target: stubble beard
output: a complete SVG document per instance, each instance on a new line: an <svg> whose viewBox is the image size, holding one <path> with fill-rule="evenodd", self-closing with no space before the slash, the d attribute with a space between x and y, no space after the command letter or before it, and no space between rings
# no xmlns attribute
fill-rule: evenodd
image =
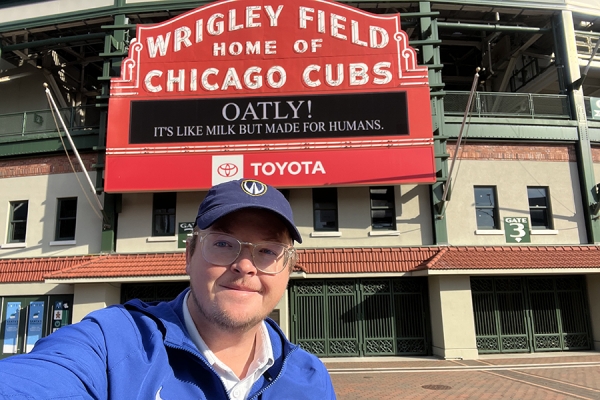
<svg viewBox="0 0 600 400"><path fill-rule="evenodd" d="M197 309L206 321L213 324L225 332L236 333L243 333L248 331L253 328L265 319L268 315L252 317L242 321L234 320L227 312L212 305L207 306L200 303L196 297L193 285L191 285L190 295Z"/></svg>

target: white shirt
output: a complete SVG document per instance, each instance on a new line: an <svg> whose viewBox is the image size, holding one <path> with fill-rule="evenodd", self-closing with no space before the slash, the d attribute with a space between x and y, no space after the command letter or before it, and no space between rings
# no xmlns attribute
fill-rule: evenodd
<svg viewBox="0 0 600 400"><path fill-rule="evenodd" d="M254 358L249 367L247 376L240 380L230 368L217 358L215 354L210 350L200 335L191 316L187 303L190 292L188 292L183 303L183 312L185 325L193 342L222 380L230 399L237 400L246 400L252 387L265 371L273 365L274 359L271 342L264 320L260 325L256 339L256 344L254 354Z"/></svg>

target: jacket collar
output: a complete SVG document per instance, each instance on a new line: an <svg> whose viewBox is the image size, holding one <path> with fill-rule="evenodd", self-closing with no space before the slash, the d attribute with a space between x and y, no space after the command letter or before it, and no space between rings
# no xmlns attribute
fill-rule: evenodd
<svg viewBox="0 0 600 400"><path fill-rule="evenodd" d="M157 322L157 326L162 332L165 345L186 350L201 358L203 358L190 338L189 334L185 326L183 314L183 302L187 293L190 289L188 288L181 293L173 300L169 302L153 303L147 303L143 302L138 299L127 302L124 306L128 309L134 309L151 317ZM284 357L285 357L298 346L289 342L276 322L269 318L265 320L271 341L275 363L272 368L280 367Z"/></svg>

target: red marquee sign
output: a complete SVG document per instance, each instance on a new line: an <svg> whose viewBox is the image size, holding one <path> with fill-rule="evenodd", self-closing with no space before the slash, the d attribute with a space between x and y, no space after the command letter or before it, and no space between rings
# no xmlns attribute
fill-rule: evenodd
<svg viewBox="0 0 600 400"><path fill-rule="evenodd" d="M327 0L224 0L201 7L159 24L139 26L122 66L121 77L111 79L105 177L105 191L110 192L200 190L223 181L242 177L259 179L280 187L302 187L435 182L435 168L427 68L418 66L415 51L408 44L408 36L400 29L400 15L377 15Z"/></svg>

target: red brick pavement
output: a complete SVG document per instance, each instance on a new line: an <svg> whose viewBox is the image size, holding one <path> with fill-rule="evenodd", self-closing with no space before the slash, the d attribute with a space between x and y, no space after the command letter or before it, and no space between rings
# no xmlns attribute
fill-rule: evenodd
<svg viewBox="0 0 600 400"><path fill-rule="evenodd" d="M487 400L508 399L531 400L558 400L569 399L592 400L600 399L600 353L588 352L574 355L565 353L503 357L482 356L479 360L438 360L430 358L414 359L367 359L350 361L339 359L328 359L324 361L331 374L332 380L339 400L430 399L478 399Z"/></svg>

